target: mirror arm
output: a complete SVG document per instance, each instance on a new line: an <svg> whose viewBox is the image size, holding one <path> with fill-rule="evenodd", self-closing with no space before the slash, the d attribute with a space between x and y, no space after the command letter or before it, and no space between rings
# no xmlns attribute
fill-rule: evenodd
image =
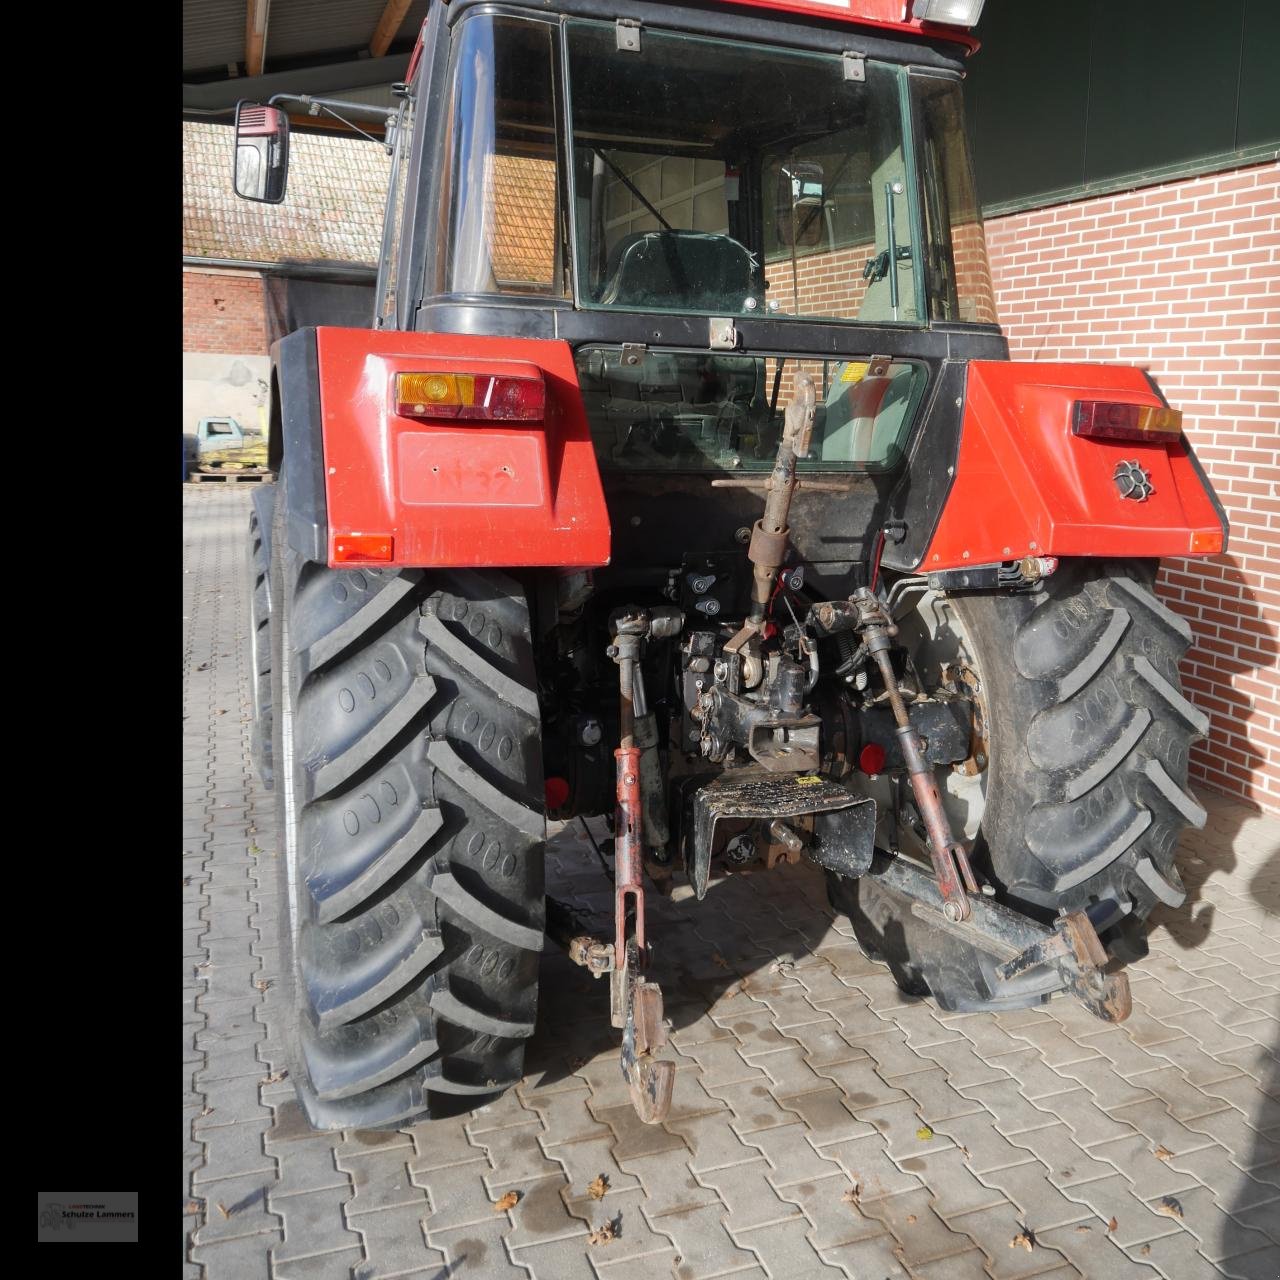
<svg viewBox="0 0 1280 1280"><path fill-rule="evenodd" d="M319 115L322 110L370 141L380 141L334 109L339 107L351 114L383 121L384 132L390 127L399 113L399 108L390 109L374 105L320 98L307 95L294 95L281 93L271 97L266 105L277 106L283 103L295 103L306 108L309 115Z"/></svg>

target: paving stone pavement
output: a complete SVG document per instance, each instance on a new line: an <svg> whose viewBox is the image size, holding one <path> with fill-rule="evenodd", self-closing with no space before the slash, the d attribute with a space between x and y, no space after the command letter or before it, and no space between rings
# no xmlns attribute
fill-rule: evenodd
<svg viewBox="0 0 1280 1280"><path fill-rule="evenodd" d="M719 880L701 907L683 890L651 910L657 975L667 993L677 1085L670 1120L641 1126L628 1106L607 1021L607 989L553 951L544 954L541 1011L523 1082L497 1103L460 1116L391 1133L311 1135L282 1073L272 803L250 771L246 609L240 577L249 492L203 486L184 491L183 1023L184 1275L215 1280L407 1277L634 1278L789 1277L1229 1277L1276 1280L1280 1267L1280 821L1203 790L1209 823L1185 838L1178 858L1190 901L1156 914L1149 958L1131 970L1135 1014L1120 1028L1105 1027L1067 999L1008 1016L950 1015L901 995L884 969L862 957L846 920L831 917L819 873L804 866ZM579 831L555 836L548 857L548 889L603 914L610 892ZM589 1233L609 1220L618 1238L592 1246ZM609 1189L598 1202L585 1189L602 1173ZM508 1190L519 1195L514 1209L494 1209Z"/></svg>

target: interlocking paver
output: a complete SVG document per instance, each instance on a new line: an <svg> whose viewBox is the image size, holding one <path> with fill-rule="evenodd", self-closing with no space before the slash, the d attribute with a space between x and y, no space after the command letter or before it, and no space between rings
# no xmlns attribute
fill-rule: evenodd
<svg viewBox="0 0 1280 1280"><path fill-rule="evenodd" d="M727 1168L734 1165L748 1163L759 1158L759 1151L742 1136L735 1125L733 1112L726 1107L723 1111L667 1121L665 1126L668 1132L682 1139L687 1151L674 1146L662 1153L645 1157L630 1156L625 1167L632 1168L642 1159L679 1161L684 1167L695 1173ZM788 1117L779 1112L775 1118L780 1125Z"/></svg>
<svg viewBox="0 0 1280 1280"><path fill-rule="evenodd" d="M807 1238L809 1224L806 1219L800 1218L745 1230L731 1230L737 1243L756 1255L772 1280L806 1280L810 1276L838 1277L842 1274L839 1268L823 1261Z"/></svg>
<svg viewBox="0 0 1280 1280"><path fill-rule="evenodd" d="M478 1160L469 1163L449 1165L443 1176L432 1173L418 1173L411 1168L410 1176L414 1183L427 1191L433 1212L428 1220L428 1232L443 1232L488 1221L494 1217L494 1201L483 1180L492 1168L480 1152Z"/></svg>
<svg viewBox="0 0 1280 1280"><path fill-rule="evenodd" d="M272 1210L267 1201L271 1179L260 1174L248 1174L192 1188L191 1198L201 1205L201 1224L193 1236L193 1243L198 1246L208 1245L245 1236L277 1231L281 1226L280 1215Z"/></svg>
<svg viewBox="0 0 1280 1280"><path fill-rule="evenodd" d="M889 1158L883 1138L876 1136L825 1145L822 1149L823 1154L837 1161L849 1179L857 1188L861 1202L869 1203L875 1199L917 1189L922 1184L917 1176L906 1172Z"/></svg>
<svg viewBox="0 0 1280 1280"><path fill-rule="evenodd" d="M989 1280L989 1274L986 1268L984 1255L979 1250L971 1249L964 1253L950 1255L932 1262L922 1264L918 1263L912 1266L913 1274L921 1280Z"/></svg>
<svg viewBox="0 0 1280 1280"><path fill-rule="evenodd" d="M1090 1149L1091 1155L1117 1169L1137 1187L1141 1188L1146 1198L1181 1192L1200 1185L1199 1181L1193 1174L1176 1169L1167 1154L1162 1158L1155 1153L1160 1147L1154 1147L1144 1136L1136 1135L1134 1137L1096 1145Z"/></svg>
<svg viewBox="0 0 1280 1280"><path fill-rule="evenodd" d="M250 774L239 538L249 494L203 490L187 495L183 747L184 1169L190 1242L183 1273L209 1280L478 1276L536 1280L810 1276L943 1278L1014 1275L1258 1279L1280 1276L1280 929L1261 898L1280 891L1280 825L1206 792L1207 828L1187 835L1180 859L1193 903L1154 916L1150 956L1131 971L1135 1012L1125 1025L1105 1027L1068 999L1005 1015L951 1014L901 994L884 968L861 955L848 921L829 914L821 874L808 866L715 877L706 905L693 904L686 886L653 906L656 975L664 984L677 1072L675 1106L665 1126L642 1126L631 1111L606 1016L607 990L557 954L544 955L543 1005L520 1089L476 1112L383 1134L311 1134L286 1082L260 1083L288 1066L283 1053L272 798ZM548 887L607 920L610 889L576 830L552 842ZM587 1229L621 1210L623 1235L609 1246L588 1246ZM1183 1222L1151 1211L1162 1194L1179 1198ZM1032 1252L1009 1245L1021 1222L1037 1232ZM505 1188L523 1193L510 1214L493 1210ZM603 1201L584 1190L599 1172L610 1179ZM858 1204L842 1198L858 1179Z"/></svg>
<svg viewBox="0 0 1280 1280"><path fill-rule="evenodd" d="M272 1229L266 1231L194 1246L191 1251L192 1260L204 1268L204 1274L214 1280L224 1277L228 1280L271 1280L270 1249L281 1240L280 1231Z"/></svg>
<svg viewBox="0 0 1280 1280"><path fill-rule="evenodd" d="M725 1222L727 1228L734 1233L802 1216L794 1204L783 1199L773 1187L768 1177L773 1171L768 1161L762 1157L755 1162L697 1174L698 1181L716 1191L728 1212Z"/></svg>
<svg viewBox="0 0 1280 1280"><path fill-rule="evenodd" d="M411 1149L400 1148L360 1155L337 1155L335 1162L341 1172L349 1176L353 1194L343 1207L346 1217L355 1226L354 1219L358 1216L394 1208L415 1207L423 1217L429 1212L429 1204L423 1189L410 1180L406 1156L412 1154Z"/></svg>
<svg viewBox="0 0 1280 1280"><path fill-rule="evenodd" d="M1215 1139L1208 1134L1194 1130L1178 1121L1160 1101L1153 1100L1118 1109L1113 1113L1114 1117L1131 1125L1155 1145L1162 1145L1168 1150L1180 1152L1191 1151L1211 1145ZM1231 1114L1228 1109L1208 1118L1205 1122L1220 1130L1224 1121Z"/></svg>
<svg viewBox="0 0 1280 1280"><path fill-rule="evenodd" d="M275 1159L263 1152L263 1136L269 1126L266 1120L202 1129L195 1133L196 1140L204 1145L204 1164L192 1173L192 1184L201 1184L246 1174L270 1175L271 1181L275 1179L277 1167Z"/></svg>
<svg viewBox="0 0 1280 1280"><path fill-rule="evenodd" d="M511 1226L504 1215L499 1219L491 1215L491 1219L448 1230L432 1230L432 1219L427 1220L426 1226L428 1245L444 1254L444 1266L433 1271L433 1280L456 1276L482 1276L487 1280L530 1280L530 1271L511 1260L502 1238Z"/></svg>
<svg viewBox="0 0 1280 1280"><path fill-rule="evenodd" d="M918 1053L926 1066L939 1066L943 1069L952 1088L962 1091L968 1089L1010 1079L1009 1075L1001 1067L982 1058L975 1050L971 1041L963 1038L920 1047Z"/></svg>
<svg viewBox="0 0 1280 1280"><path fill-rule="evenodd" d="M587 1227L582 1220L570 1214L563 1193L567 1185L562 1169L556 1168L555 1172L533 1181L526 1181L518 1191L519 1199L515 1206L505 1212L514 1226L505 1237L508 1248L514 1250L528 1245L586 1235ZM490 1213L497 1212L491 1204Z"/></svg>
<svg viewBox="0 0 1280 1280"><path fill-rule="evenodd" d="M283 1219L284 1241L273 1250L273 1261L277 1266L282 1262L337 1252L359 1246L359 1240L345 1225L342 1207L351 1195L349 1185L328 1188L286 1196L268 1195L270 1209Z"/></svg>
<svg viewBox="0 0 1280 1280"><path fill-rule="evenodd" d="M386 1208L349 1217L351 1229L360 1237L364 1260L355 1268L355 1276L362 1280L373 1280L377 1277L394 1276L430 1269L437 1274L446 1260L442 1251L426 1244L422 1223L426 1215L425 1198L420 1205L409 1204Z"/></svg>
<svg viewBox="0 0 1280 1280"><path fill-rule="evenodd" d="M1105 1162L1101 1155L1104 1150L1116 1151L1120 1145L1130 1143L1143 1144L1143 1150L1148 1150L1143 1139L1136 1135L1132 1138L1090 1148L1082 1147L1065 1124L1055 1124L1047 1127L1019 1133L1013 1141L1014 1145L1031 1152L1046 1168L1048 1180L1060 1189L1098 1178L1112 1176L1118 1165Z"/></svg>
<svg viewBox="0 0 1280 1280"><path fill-rule="evenodd" d="M1037 1240L1041 1239L1038 1229L1018 1210L1007 1203L952 1219L948 1226L962 1238L970 1240L986 1255L989 1275L995 1280L1019 1280L1060 1270L1067 1261L1062 1253L1042 1243L1028 1251L1012 1242L1029 1227Z"/></svg>
<svg viewBox="0 0 1280 1280"><path fill-rule="evenodd" d="M786 1108L801 1118L806 1127L808 1140L820 1148L823 1144L866 1136L876 1132L875 1126L866 1120L855 1118L847 1104L842 1090L833 1087L785 1099Z"/></svg>
<svg viewBox="0 0 1280 1280"><path fill-rule="evenodd" d="M272 1276L278 1280L351 1280L353 1271L364 1263L362 1250L357 1246L323 1253L280 1258L273 1249Z"/></svg>
<svg viewBox="0 0 1280 1280"><path fill-rule="evenodd" d="M930 1190L923 1188L872 1201L865 1207L867 1215L878 1219L901 1244L900 1258L909 1269L943 1258L972 1251L973 1243L967 1235L954 1230L933 1210Z"/></svg>
<svg viewBox="0 0 1280 1280"><path fill-rule="evenodd" d="M822 1255L825 1261L841 1267L849 1277L858 1280L862 1277L873 1277L877 1280L897 1280L909 1274L897 1256L901 1244L889 1233L883 1232L875 1236L825 1251Z"/></svg>
<svg viewBox="0 0 1280 1280"><path fill-rule="evenodd" d="M536 1116L530 1116L531 1123L472 1135L474 1143L484 1151L493 1169L492 1174L486 1176L486 1183L496 1199L510 1187L558 1173L558 1164L546 1154L539 1139L545 1134Z"/></svg>
<svg viewBox="0 0 1280 1280"><path fill-rule="evenodd" d="M1271 1247L1218 1261L1216 1267L1219 1274L1231 1280L1270 1280L1280 1273L1280 1251Z"/></svg>

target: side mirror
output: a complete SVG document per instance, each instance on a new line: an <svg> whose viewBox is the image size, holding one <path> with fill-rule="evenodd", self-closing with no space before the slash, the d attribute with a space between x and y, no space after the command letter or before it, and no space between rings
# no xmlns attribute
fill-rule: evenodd
<svg viewBox="0 0 1280 1280"><path fill-rule="evenodd" d="M823 215L825 203L824 172L822 165L814 162L794 162L780 167L775 210L779 242L784 245L811 248L822 242L826 230Z"/></svg>
<svg viewBox="0 0 1280 1280"><path fill-rule="evenodd" d="M236 195L252 201L277 204L284 200L287 182L289 123L287 114L279 108L242 101L237 104L235 120L235 153L233 187Z"/></svg>

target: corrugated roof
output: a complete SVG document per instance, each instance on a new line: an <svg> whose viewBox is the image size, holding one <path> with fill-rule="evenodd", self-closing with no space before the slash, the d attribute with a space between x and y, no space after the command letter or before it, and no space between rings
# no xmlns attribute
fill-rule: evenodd
<svg viewBox="0 0 1280 1280"><path fill-rule="evenodd" d="M281 206L254 203L235 197L232 187L233 133L229 126L184 121L183 128L183 256L259 261L291 261L377 264L391 159L380 144L338 136L292 133L290 140L290 169L287 199Z"/></svg>
<svg viewBox="0 0 1280 1280"><path fill-rule="evenodd" d="M385 0L343 0L341 4L318 3L314 0L271 0L266 41L266 68L270 69L270 58L304 55L340 50L367 47L385 7Z"/></svg>
<svg viewBox="0 0 1280 1280"><path fill-rule="evenodd" d="M368 48L387 0L270 0L265 46L265 71L271 73L274 61L310 56L336 55ZM184 0L182 66L186 72L210 72L245 59L246 0ZM414 40L426 15L429 0L413 0L392 42L398 46Z"/></svg>
<svg viewBox="0 0 1280 1280"><path fill-rule="evenodd" d="M182 62L184 71L224 67L228 64L242 61L245 55L246 11L245 0L185 0L183 7Z"/></svg>

